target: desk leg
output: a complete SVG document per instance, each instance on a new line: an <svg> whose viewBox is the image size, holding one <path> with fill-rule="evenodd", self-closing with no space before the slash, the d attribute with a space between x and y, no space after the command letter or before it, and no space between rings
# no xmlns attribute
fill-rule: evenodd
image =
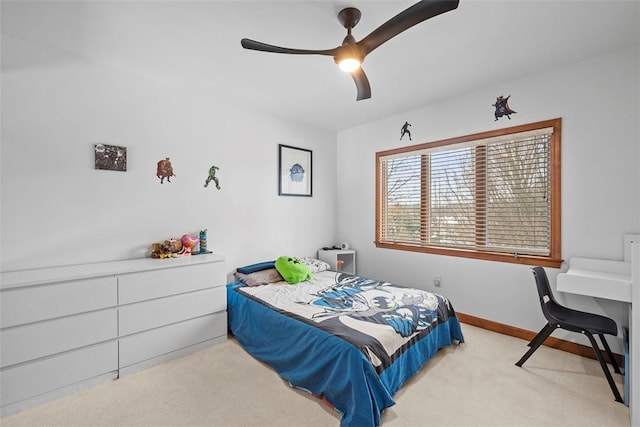
<svg viewBox="0 0 640 427"><path fill-rule="evenodd" d="M640 307L640 243L634 241L631 245L632 278L631 299L631 303L629 307L629 372L625 374L629 376L629 401L631 424L633 426L640 426L640 375L636 375L636 370L640 370L640 348L635 347L640 345L640 313L633 313L635 307Z"/></svg>

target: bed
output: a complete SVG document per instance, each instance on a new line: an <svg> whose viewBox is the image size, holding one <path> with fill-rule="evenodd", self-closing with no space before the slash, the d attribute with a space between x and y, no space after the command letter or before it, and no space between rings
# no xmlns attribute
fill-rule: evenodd
<svg viewBox="0 0 640 427"><path fill-rule="evenodd" d="M229 330L246 351L259 360L266 363L293 386L305 390L322 399L340 413L342 427L378 426L383 411L395 403L392 396L413 375L441 348L464 340L459 321L449 300L441 295L366 278L328 270L314 272L311 278L292 285L276 277L257 286L249 286L246 280L228 283L227 290Z"/></svg>

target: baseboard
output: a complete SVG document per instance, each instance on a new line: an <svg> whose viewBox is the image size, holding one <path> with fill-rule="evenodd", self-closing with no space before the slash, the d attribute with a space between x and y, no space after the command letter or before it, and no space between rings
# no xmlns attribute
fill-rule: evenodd
<svg viewBox="0 0 640 427"><path fill-rule="evenodd" d="M534 338L537 333L527 330L462 313L455 312L460 322L485 329L495 332L529 341ZM592 359L597 359L591 346L587 346L553 337L548 337L543 344L543 345ZM624 367L624 356L614 353L618 366ZM605 353L605 360L608 360Z"/></svg>

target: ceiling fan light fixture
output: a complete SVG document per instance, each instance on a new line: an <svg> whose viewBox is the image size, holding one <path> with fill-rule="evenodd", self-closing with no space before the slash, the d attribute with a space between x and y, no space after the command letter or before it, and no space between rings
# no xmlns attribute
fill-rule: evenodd
<svg viewBox="0 0 640 427"><path fill-rule="evenodd" d="M361 63L358 59L352 58L345 58L340 61L338 65L341 70L347 72L352 72L356 70L360 67Z"/></svg>
<svg viewBox="0 0 640 427"><path fill-rule="evenodd" d="M357 45L354 40L348 40L353 38L349 35L348 35L336 56L335 54L334 60L342 71L351 73L359 69L364 59L364 55Z"/></svg>
<svg viewBox="0 0 640 427"><path fill-rule="evenodd" d="M253 40L242 38L241 43L242 48L274 53L304 55L317 55L332 56L335 62L343 70L350 73L356 85L357 91L357 101L367 99L371 97L370 85L367 77L360 65L368 54L397 35L424 21L457 8L460 0L422 0L404 10L382 24L358 42L353 36L351 31L358 23L361 17L361 13L357 8L349 7L342 9L338 14L338 20L348 32L344 39L342 45L332 49L315 50L303 49L295 49L271 45Z"/></svg>

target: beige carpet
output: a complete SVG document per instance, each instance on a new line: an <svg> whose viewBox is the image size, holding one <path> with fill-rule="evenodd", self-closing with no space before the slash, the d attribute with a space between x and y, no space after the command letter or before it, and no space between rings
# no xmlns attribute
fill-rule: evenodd
<svg viewBox="0 0 640 427"><path fill-rule="evenodd" d="M463 324L466 343L442 350L394 396L397 403L383 413L382 425L391 427L440 426L629 426L629 408L615 402L597 361L542 347L520 368L513 365L528 348L524 341ZM269 368L252 358L233 339L222 344L120 379L2 419L1 427L34 426L265 426L339 426L339 416L312 397L291 388ZM616 381L622 382L621 376L615 374Z"/></svg>

